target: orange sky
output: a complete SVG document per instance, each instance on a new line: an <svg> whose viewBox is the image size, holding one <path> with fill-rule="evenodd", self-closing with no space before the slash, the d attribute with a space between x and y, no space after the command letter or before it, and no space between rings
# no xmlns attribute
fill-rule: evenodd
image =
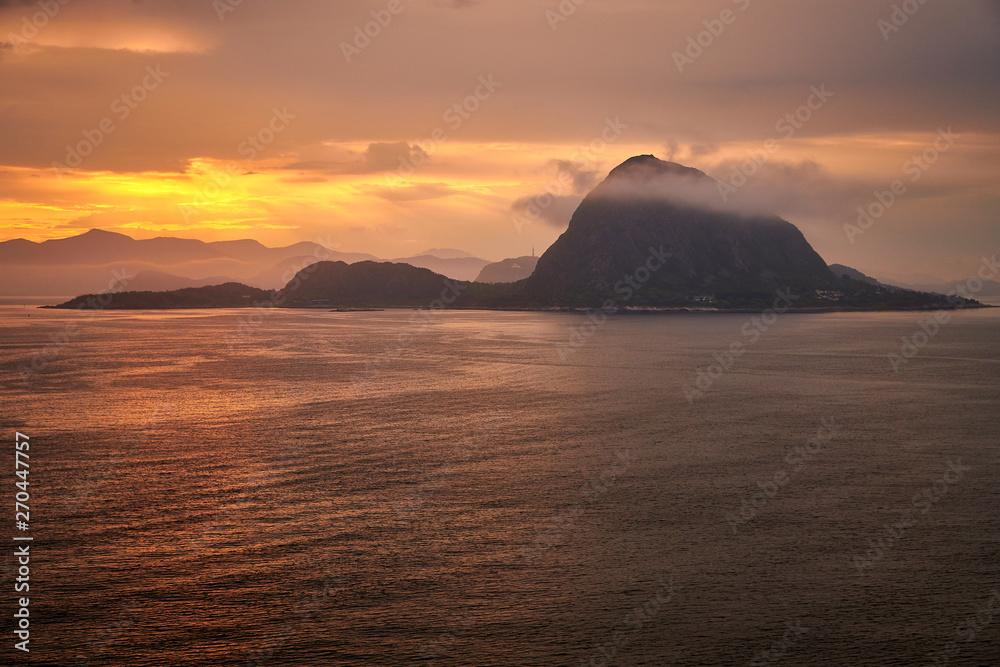
<svg viewBox="0 0 1000 667"><path fill-rule="evenodd" d="M713 3L589 0L564 17L559 2L427 0L264 3L191 0L122 3L99 0L41 3L0 0L0 240L59 238L97 227L141 238L170 235L208 239L256 238L271 246L332 237L340 249L397 258L431 247L459 247L491 260L544 249L561 233L580 198L614 166L634 154L650 153L704 170L725 183L751 154L760 162L733 198L736 205L775 211L799 226L823 257L884 277L960 277L975 267L981 254L1000 251L1000 85L1000 11L996 2L929 3L893 30L891 3L718 0ZM844 228L898 179L907 191L862 235L850 239ZM931 165L913 162L927 151ZM951 127L950 144L937 137Z"/></svg>

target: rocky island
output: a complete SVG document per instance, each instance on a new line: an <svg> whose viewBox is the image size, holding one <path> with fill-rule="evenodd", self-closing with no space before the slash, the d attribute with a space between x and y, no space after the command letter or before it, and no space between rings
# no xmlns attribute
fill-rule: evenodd
<svg viewBox="0 0 1000 667"><path fill-rule="evenodd" d="M55 308L142 309L243 307L265 304L280 307L315 307L345 309L399 307L439 307L493 309L575 309L600 308L611 311L724 310L766 308L778 294L784 294L792 310L914 310L983 306L972 299L901 289L879 283L845 266L832 270L793 224L773 215L739 211L726 204L719 195L717 182L699 170L645 155L634 157L615 168L579 205L563 235L539 258L531 275L514 283L458 282L427 269L401 263L324 261L303 268L279 291L266 291L235 283L163 292L125 292L77 297Z"/></svg>

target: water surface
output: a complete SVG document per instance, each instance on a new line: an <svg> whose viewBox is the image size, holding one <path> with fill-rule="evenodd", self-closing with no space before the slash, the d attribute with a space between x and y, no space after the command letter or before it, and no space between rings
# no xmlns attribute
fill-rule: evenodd
<svg viewBox="0 0 1000 667"><path fill-rule="evenodd" d="M3 431L32 437L32 663L112 665L736 665L929 665L1000 588L1000 416L1000 317L995 310L959 312L895 372L889 360L928 316L916 313L785 315L754 340L744 334L749 315L615 316L599 327L577 314L453 312L426 318L408 310L363 313L219 311L71 313L0 307ZM991 619L949 652L949 664L984 665L1000 662L1000 624ZM736 341L747 348L725 371L711 368ZM687 401L684 387L697 388L700 372L712 380L701 396ZM913 503L928 488L935 502Z"/></svg>

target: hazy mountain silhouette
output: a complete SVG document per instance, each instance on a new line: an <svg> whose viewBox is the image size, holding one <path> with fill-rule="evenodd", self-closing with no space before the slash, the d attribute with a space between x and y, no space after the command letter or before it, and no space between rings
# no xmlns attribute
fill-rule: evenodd
<svg viewBox="0 0 1000 667"><path fill-rule="evenodd" d="M105 291L112 282L116 291L167 290L233 281L264 289L281 289L303 266L320 261L342 261L348 263L383 260L370 254L338 252L309 241L278 248L270 248L253 239L210 242L170 237L137 240L123 234L93 229L83 234L39 243L18 239L0 243L0 296L43 296ZM431 270L457 280L473 280L489 262L457 249L432 249L422 255L391 260Z"/></svg>
<svg viewBox="0 0 1000 667"><path fill-rule="evenodd" d="M452 259L475 258L472 254L462 250L453 248L432 248L417 254L416 256L425 256L430 255L442 259Z"/></svg>
<svg viewBox="0 0 1000 667"><path fill-rule="evenodd" d="M248 285L263 289L282 289L300 270L323 260L311 255L305 255L289 258L245 281Z"/></svg>
<svg viewBox="0 0 1000 667"><path fill-rule="evenodd" d="M728 293L765 293L788 286L800 291L836 287L838 280L796 227L776 216L743 213L725 209L714 180L699 171L647 155L631 158L616 168L581 202L566 231L542 256L526 285L525 296L547 302L572 303L616 296L615 288L625 276L639 274L647 279L639 290L632 290L631 303L670 304L695 296ZM646 263L657 252L662 258Z"/></svg>
<svg viewBox="0 0 1000 667"><path fill-rule="evenodd" d="M962 286L965 290L969 290L968 282L972 276L954 280L949 282L939 283L930 283L906 284L907 288L943 294L954 292L956 286ZM974 296L990 297L1000 297L1000 282L988 279L982 281L982 287L976 292Z"/></svg>
<svg viewBox="0 0 1000 667"><path fill-rule="evenodd" d="M336 252L315 243L303 242L280 248L269 248L254 240L207 242L198 240L167 237L137 240L123 234L93 229L77 236L38 243L20 239L0 243L0 295L54 295L134 289L132 281L143 275L141 286L159 290L172 289L183 278L203 283L208 279L237 280L270 289L283 287L289 278L289 261L304 257L352 262L377 259L369 254Z"/></svg>
<svg viewBox="0 0 1000 667"><path fill-rule="evenodd" d="M615 168L579 205L567 230L540 258L530 278L517 278L535 258L517 258L494 264L472 257L441 258L429 255L406 259L407 263L323 261L310 265L317 249L312 243L271 250L251 240L211 244L179 239L135 241L126 236L94 231L77 238L29 246L17 241L0 244L0 256L43 245L52 257L88 246L104 260L156 247L156 256L189 257L199 253L226 253L229 260L238 255L246 265L287 254L257 278L268 284L294 274L273 303L290 306L337 307L432 307L435 302L462 307L592 307L612 302L613 306L751 308L767 307L781 288L795 295L796 308L921 309L951 307L946 297L886 286L854 269L835 264L832 271L795 226L777 216L732 210L720 198L716 182L700 171L645 155L632 158ZM267 293L249 286L230 284L158 293L136 292L115 296L106 308L222 307L247 305L247 300ZM470 284L448 279L461 269L484 281ZM495 276L516 279L508 284L484 284ZM74 299L63 307L91 303L94 299ZM419 263L448 269L437 272Z"/></svg>
<svg viewBox="0 0 1000 667"><path fill-rule="evenodd" d="M536 268L538 257L529 256L510 258L485 266L476 279L476 282L493 284L502 283L513 283L528 278Z"/></svg>
<svg viewBox="0 0 1000 667"><path fill-rule="evenodd" d="M891 289L899 289L894 286L886 284L855 269L839 264L831 264L828 268L838 277L847 276L854 280Z"/></svg>
<svg viewBox="0 0 1000 667"><path fill-rule="evenodd" d="M193 279L158 271L148 270L139 272L134 278L129 280L127 286L129 291L168 291L224 284L234 282L232 278L223 276L210 277L201 279Z"/></svg>
<svg viewBox="0 0 1000 667"><path fill-rule="evenodd" d="M388 261L392 263L403 263L420 268L425 268L456 280L471 281L476 279L482 269L490 263L489 261L471 256L443 258L432 255L420 255L420 256L397 258Z"/></svg>

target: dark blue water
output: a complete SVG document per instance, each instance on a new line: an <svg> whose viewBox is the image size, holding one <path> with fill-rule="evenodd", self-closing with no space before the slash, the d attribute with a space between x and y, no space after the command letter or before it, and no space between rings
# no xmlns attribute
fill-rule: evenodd
<svg viewBox="0 0 1000 667"><path fill-rule="evenodd" d="M14 431L31 437L31 654L13 651L13 560L2 561L6 636L0 663L107 665L864 665L1000 665L1000 317L995 310L959 312L895 371L888 358L916 335L927 316L912 313L789 315L748 337L749 315L616 316L593 330L582 314L440 312L427 322L410 311L367 313L208 311L173 313L104 313L88 320L71 313L4 307L0 316L4 486L12 525ZM735 341L747 352L728 357Z"/></svg>

